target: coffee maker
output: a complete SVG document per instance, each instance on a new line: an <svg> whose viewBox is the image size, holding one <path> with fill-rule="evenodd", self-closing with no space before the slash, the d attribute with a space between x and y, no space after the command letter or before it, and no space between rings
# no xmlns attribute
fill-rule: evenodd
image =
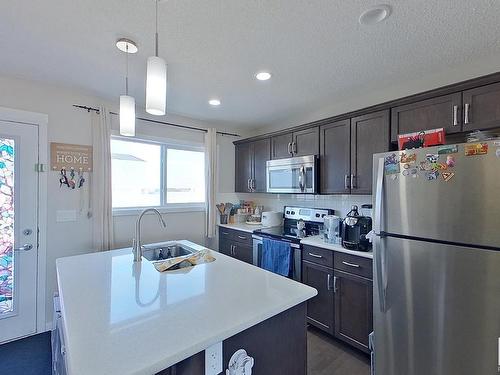
<svg viewBox="0 0 500 375"><path fill-rule="evenodd" d="M342 223L342 246L347 249L361 251L369 251L371 248L371 242L365 237L372 229L372 219L367 216L360 216L357 205L352 205L351 209Z"/></svg>

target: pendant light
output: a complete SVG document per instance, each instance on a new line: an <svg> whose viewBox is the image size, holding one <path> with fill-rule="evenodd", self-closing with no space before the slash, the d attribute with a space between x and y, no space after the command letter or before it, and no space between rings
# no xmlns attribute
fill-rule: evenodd
<svg viewBox="0 0 500 375"><path fill-rule="evenodd" d="M126 53L126 73L125 88L126 86L125 95L120 95L120 109L119 113L120 123L120 135L127 136L135 136L135 122L136 118L135 105L135 98L128 95L128 55L132 53L136 53L138 49L136 45L133 41L126 39L119 39L116 44L117 48Z"/></svg>
<svg viewBox="0 0 500 375"><path fill-rule="evenodd" d="M147 64L146 91L146 111L153 115L165 115L166 111L166 100L167 78L167 65L165 61L158 56L158 4L159 0L155 0L156 8L156 21L155 44L155 56L148 57Z"/></svg>

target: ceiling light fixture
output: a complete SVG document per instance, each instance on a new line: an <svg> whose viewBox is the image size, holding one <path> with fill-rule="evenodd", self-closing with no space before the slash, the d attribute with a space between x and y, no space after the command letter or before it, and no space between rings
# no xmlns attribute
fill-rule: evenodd
<svg viewBox="0 0 500 375"><path fill-rule="evenodd" d="M373 25L381 22L387 19L391 15L392 11L391 6L385 4L381 4L370 8L361 14L359 18L359 23L363 25Z"/></svg>
<svg viewBox="0 0 500 375"><path fill-rule="evenodd" d="M269 80L272 76L272 74L268 72L259 72L255 74L255 78L260 81L265 81Z"/></svg>
<svg viewBox="0 0 500 375"><path fill-rule="evenodd" d="M161 115L165 115L166 111L166 101L167 79L167 65L164 59L160 58L158 55L158 4L159 0L155 0L156 8L155 7L156 17L155 48L155 56L148 57L147 64L146 91L146 111L151 114L159 116Z"/></svg>
<svg viewBox="0 0 500 375"><path fill-rule="evenodd" d="M119 128L120 135L127 136L135 136L135 118L136 120L135 98L128 95L128 56L138 51L137 45L133 41L123 38L118 40L116 44L117 48L126 53L126 68L125 91L125 95L120 95L120 109L119 113L120 123L120 130Z"/></svg>
<svg viewBox="0 0 500 375"><path fill-rule="evenodd" d="M210 101L209 99L209 104L212 106L219 106L221 103L222 102L218 99L211 99Z"/></svg>

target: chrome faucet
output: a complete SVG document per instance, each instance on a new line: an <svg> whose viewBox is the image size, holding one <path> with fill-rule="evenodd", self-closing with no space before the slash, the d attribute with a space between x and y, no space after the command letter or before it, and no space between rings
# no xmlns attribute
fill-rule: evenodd
<svg viewBox="0 0 500 375"><path fill-rule="evenodd" d="M141 233L141 220L144 215L149 212L153 212L157 214L161 225L166 229L166 224L160 213L157 209L149 208L142 211L138 218L136 222L135 229L135 237L133 241L133 246L134 262L140 262L142 259L142 254Z"/></svg>

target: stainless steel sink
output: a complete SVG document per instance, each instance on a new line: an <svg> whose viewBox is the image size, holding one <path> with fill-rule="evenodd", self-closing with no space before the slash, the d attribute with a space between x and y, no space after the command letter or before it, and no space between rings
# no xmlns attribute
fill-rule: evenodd
<svg viewBox="0 0 500 375"><path fill-rule="evenodd" d="M195 250L182 244L174 242L166 242L168 243L163 243L143 246L142 254L144 258L150 261L155 261L169 259L187 255L191 254L195 252Z"/></svg>

